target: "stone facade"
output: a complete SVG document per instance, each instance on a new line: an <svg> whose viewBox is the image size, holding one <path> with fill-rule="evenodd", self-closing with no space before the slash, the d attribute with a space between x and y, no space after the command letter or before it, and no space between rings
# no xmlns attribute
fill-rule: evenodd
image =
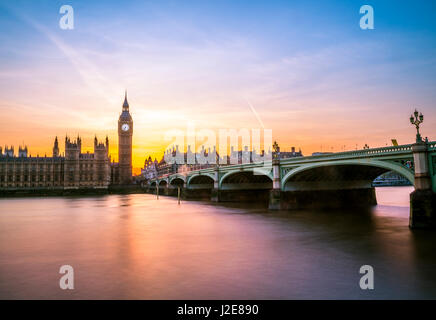
<svg viewBox="0 0 436 320"><path fill-rule="evenodd" d="M73 141L66 137L65 140L65 155L60 157L59 150L58 139L56 138L54 144L52 157L36 157L28 156L27 151L27 147L19 148L18 157L13 152L13 147L9 148L5 148L5 152L0 155L0 190L29 189L83 189L108 188L111 179L110 160L108 156L109 142L107 137L105 143L99 143L95 137L94 142L94 153L81 153L82 142L80 137Z"/></svg>
<svg viewBox="0 0 436 320"><path fill-rule="evenodd" d="M109 142L107 137L105 143L99 143L96 137L94 140L94 153L81 153L81 140L79 136L73 143L69 138L66 138L65 143L64 175L65 179L64 184L64 188L107 188L110 183L110 161L108 156Z"/></svg>
<svg viewBox="0 0 436 320"><path fill-rule="evenodd" d="M114 166L114 173L118 176L118 180L114 181L116 184L120 184L127 185L132 183L132 147L133 125L133 120L130 114L129 109L129 105L127 99L127 91L126 93L124 102L122 108L122 112L119 117L118 124L118 166Z"/></svg>
<svg viewBox="0 0 436 320"><path fill-rule="evenodd" d="M65 153L61 155L57 136L54 142L51 157L29 156L27 146L20 147L16 156L13 146L5 146L4 151L0 146L0 191L47 189L53 190L94 189L108 189L109 185L132 184L132 147L133 121L129 111L129 106L126 94L118 122L119 156L119 163L111 162L109 155L109 141L107 137L104 143L94 139L94 153L82 153L82 141L79 136L72 141L69 137L65 137Z"/></svg>

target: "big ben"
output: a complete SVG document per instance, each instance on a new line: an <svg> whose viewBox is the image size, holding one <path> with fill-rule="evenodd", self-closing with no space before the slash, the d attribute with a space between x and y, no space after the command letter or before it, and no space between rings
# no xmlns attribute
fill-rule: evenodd
<svg viewBox="0 0 436 320"><path fill-rule="evenodd" d="M118 121L118 146L119 168L119 176L121 184L130 184L132 181L132 145L133 125L133 121L129 111L129 105L127 99L127 92L126 92L121 114Z"/></svg>

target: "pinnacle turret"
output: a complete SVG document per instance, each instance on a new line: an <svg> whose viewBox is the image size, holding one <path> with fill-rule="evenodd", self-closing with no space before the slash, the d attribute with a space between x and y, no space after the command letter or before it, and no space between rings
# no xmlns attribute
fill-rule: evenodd
<svg viewBox="0 0 436 320"><path fill-rule="evenodd" d="M127 98L127 90L125 90L125 97L123 105L123 112L124 110L128 111L129 107L129 106Z"/></svg>

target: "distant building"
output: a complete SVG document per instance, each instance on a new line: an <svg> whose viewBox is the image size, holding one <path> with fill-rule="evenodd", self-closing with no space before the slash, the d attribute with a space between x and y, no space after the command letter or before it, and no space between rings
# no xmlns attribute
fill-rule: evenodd
<svg viewBox="0 0 436 320"><path fill-rule="evenodd" d="M300 151L295 151L295 147L291 147L291 151L289 152L284 152L280 151L280 157L278 158L283 159L297 157L302 157L303 155L301 149L298 150Z"/></svg>
<svg viewBox="0 0 436 320"><path fill-rule="evenodd" d="M413 184L408 180L408 179L401 175L397 173L392 171L389 171L385 173L376 178L372 183L373 186L408 186Z"/></svg>
<svg viewBox="0 0 436 320"><path fill-rule="evenodd" d="M240 150L236 151L231 146L230 155L221 156L219 154L215 149L211 151L209 147L208 151L203 148L199 153L193 153L189 145L187 152L180 153L177 145L176 147L165 151L164 155L160 161L154 160L149 156L145 161L143 170L141 168L141 175L144 180L148 180L168 174L182 173L190 171L215 167L218 162L221 166L226 165L248 163L259 161L258 159L262 159L265 155L265 151L263 149L259 155L256 151L248 151L248 147L244 147L244 151ZM293 146L290 152L279 152L279 158L284 159L294 157L301 157L302 155L301 149L297 152ZM199 163L198 160L199 156L204 159L209 159L209 155L212 155L215 154L215 163ZM178 164L177 161L167 161L166 159L172 158L175 159L178 154L181 158ZM267 154L269 158L272 158L271 150L268 150Z"/></svg>
<svg viewBox="0 0 436 320"><path fill-rule="evenodd" d="M22 149L21 145L19 148L18 157L27 157L28 151L27 146L23 147Z"/></svg>
<svg viewBox="0 0 436 320"><path fill-rule="evenodd" d="M141 169L141 175L144 179L148 180L156 178L158 175L158 169L157 171L158 166L158 162L156 159L154 160L153 161L150 155L149 158L145 160L144 167L145 168Z"/></svg>
<svg viewBox="0 0 436 320"><path fill-rule="evenodd" d="M6 156L13 157L14 155L14 147L12 146L8 148L8 146L5 146L5 148L4 155Z"/></svg>

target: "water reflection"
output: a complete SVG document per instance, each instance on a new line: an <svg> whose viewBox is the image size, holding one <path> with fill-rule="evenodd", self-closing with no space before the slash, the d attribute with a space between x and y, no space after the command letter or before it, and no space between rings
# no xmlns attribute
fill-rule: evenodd
<svg viewBox="0 0 436 320"><path fill-rule="evenodd" d="M97 197L4 199L0 200L0 298L10 298L173 299L216 299L226 299L359 298L436 298L436 280L431 271L436 267L435 249L436 237L433 232L423 231L411 232L408 227L408 195L413 190L409 187L377 189L378 206L370 210L268 212L265 208L243 204L216 204L205 202L183 202L179 206L176 199L149 195L110 195ZM358 269L364 264L371 264L375 270L375 291L360 291ZM73 265L75 272L75 291L59 290L59 267L64 264Z"/></svg>

